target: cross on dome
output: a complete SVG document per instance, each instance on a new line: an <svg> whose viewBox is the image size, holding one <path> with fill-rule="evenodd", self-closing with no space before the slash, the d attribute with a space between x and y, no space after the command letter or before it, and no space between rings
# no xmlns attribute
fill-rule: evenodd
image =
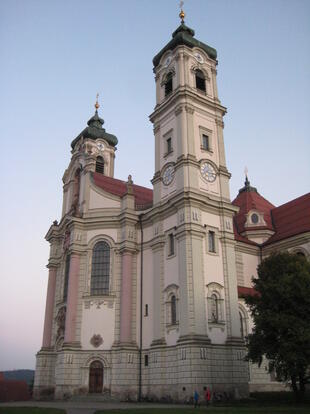
<svg viewBox="0 0 310 414"><path fill-rule="evenodd" d="M180 1L180 2L179 6L181 10L180 11L179 16L181 20L181 23L184 24L185 13L184 13L183 9L184 1Z"/></svg>

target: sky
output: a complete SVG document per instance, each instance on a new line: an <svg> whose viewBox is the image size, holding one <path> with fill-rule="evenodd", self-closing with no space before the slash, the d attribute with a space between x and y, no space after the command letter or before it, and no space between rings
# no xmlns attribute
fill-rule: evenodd
<svg viewBox="0 0 310 414"><path fill-rule="evenodd" d="M118 137L114 176L125 181L130 173L135 183L149 187L154 171L154 144L152 126L148 118L155 106L155 87L152 59L171 38L171 34L179 25L178 0L65 0L0 0L0 115L2 160L1 164L0 285L0 370L35 368L35 354L41 347L47 282L48 243L43 239L53 220L60 219L62 200L62 176L70 160L70 143L82 130L94 112L95 96L99 92L100 116L104 117L106 130ZM228 108L224 131L227 165L231 175L231 196L233 200L244 181L244 169L247 165L250 182L264 197L277 206L309 192L310 172L310 99L310 0L186 0L184 7L186 24L195 30L196 38L218 50L218 87L221 103Z"/></svg>

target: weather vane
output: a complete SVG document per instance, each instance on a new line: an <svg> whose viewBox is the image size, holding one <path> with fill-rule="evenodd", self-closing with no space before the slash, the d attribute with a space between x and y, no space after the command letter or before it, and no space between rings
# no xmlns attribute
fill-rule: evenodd
<svg viewBox="0 0 310 414"><path fill-rule="evenodd" d="M181 10L179 14L180 20L181 18L181 23L184 24L185 13L184 13L183 9L184 1L181 0L179 6Z"/></svg>
<svg viewBox="0 0 310 414"><path fill-rule="evenodd" d="M98 102L99 94L98 92L96 95L96 101L95 105L94 105L96 110L98 110L100 106Z"/></svg>

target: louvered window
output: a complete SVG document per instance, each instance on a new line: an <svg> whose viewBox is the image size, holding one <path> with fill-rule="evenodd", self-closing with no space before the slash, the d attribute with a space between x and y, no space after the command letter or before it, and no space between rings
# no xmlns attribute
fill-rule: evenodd
<svg viewBox="0 0 310 414"><path fill-rule="evenodd" d="M205 78L203 72L199 70L196 70L195 75L196 84L196 88L202 91L206 92Z"/></svg>
<svg viewBox="0 0 310 414"><path fill-rule="evenodd" d="M96 172L103 174L104 174L104 161L103 157L99 156L98 156L96 160Z"/></svg>
<svg viewBox="0 0 310 414"><path fill-rule="evenodd" d="M172 77L172 73L170 72L167 76L165 84L165 96L169 95L172 92L173 88Z"/></svg>

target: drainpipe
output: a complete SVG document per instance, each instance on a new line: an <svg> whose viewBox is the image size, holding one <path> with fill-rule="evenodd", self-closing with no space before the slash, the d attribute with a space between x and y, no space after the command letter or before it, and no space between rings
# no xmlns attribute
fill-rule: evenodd
<svg viewBox="0 0 310 414"><path fill-rule="evenodd" d="M143 233L142 220L143 214L140 214L139 217L140 230L141 236L140 249L141 253L140 260L140 327L139 360L139 384L138 401L141 402L142 398L142 347L143 345L142 340L143 318Z"/></svg>

